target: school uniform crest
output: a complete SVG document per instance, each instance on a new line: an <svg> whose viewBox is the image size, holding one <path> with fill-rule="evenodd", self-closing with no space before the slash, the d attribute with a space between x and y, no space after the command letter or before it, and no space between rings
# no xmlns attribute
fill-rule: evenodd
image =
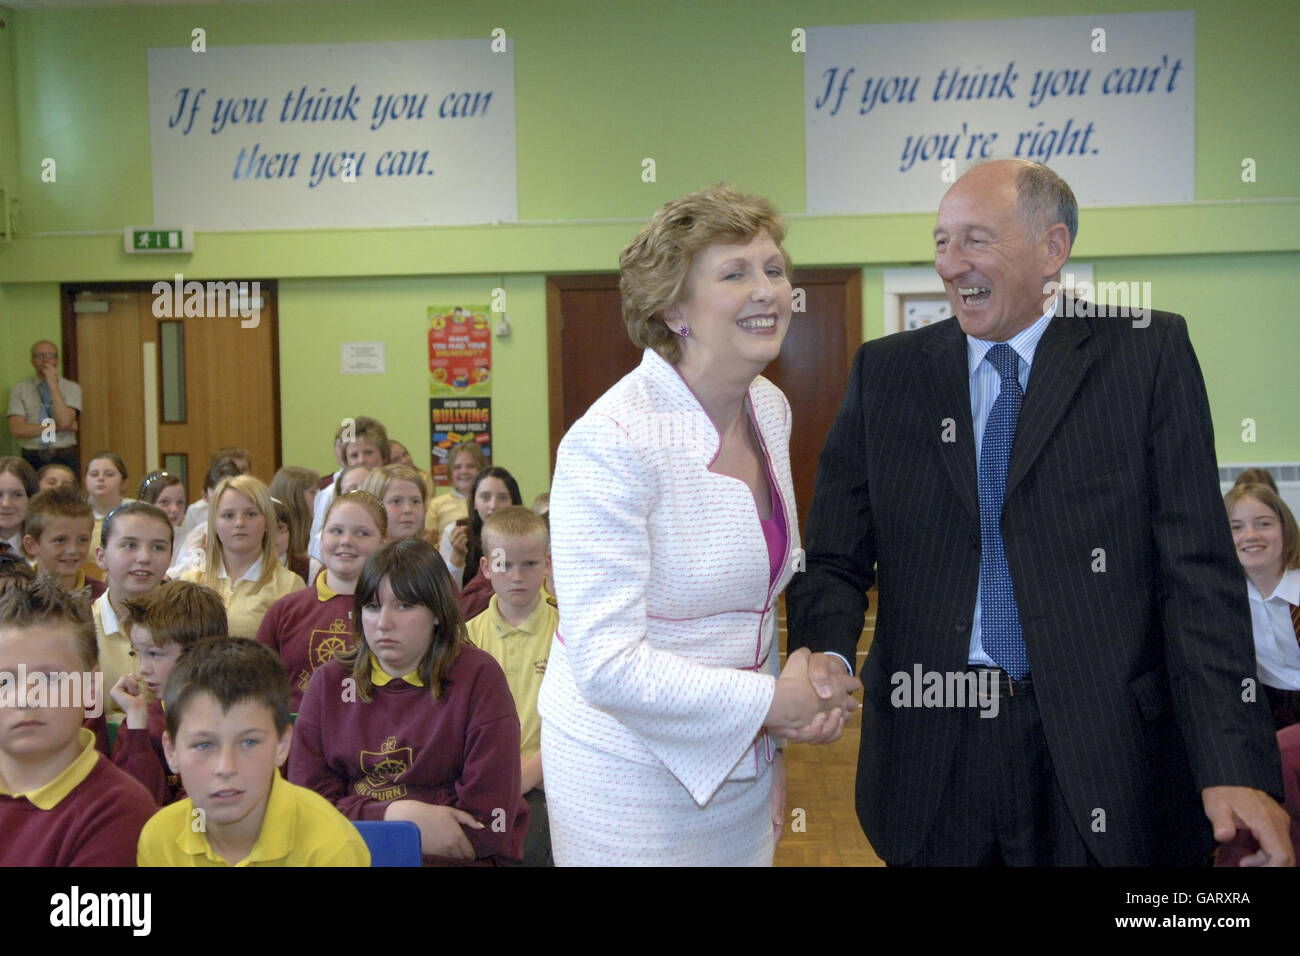
<svg viewBox="0 0 1300 956"><path fill-rule="evenodd" d="M298 690L305 692L311 677L317 669L348 649L350 645L351 631L349 623L341 617L333 621L328 629L314 629L309 636L307 658L309 669L300 672L297 682Z"/></svg>
<svg viewBox="0 0 1300 956"><path fill-rule="evenodd" d="M406 795L408 788L396 781L412 767L413 751L411 747L397 748L395 737L388 737L378 752L362 750L359 763L365 777L355 784L355 790L360 795L386 801L400 798Z"/></svg>

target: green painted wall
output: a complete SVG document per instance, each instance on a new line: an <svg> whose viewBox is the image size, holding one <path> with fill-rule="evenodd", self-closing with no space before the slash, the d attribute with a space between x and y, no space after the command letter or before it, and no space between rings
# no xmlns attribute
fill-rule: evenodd
<svg viewBox="0 0 1300 956"><path fill-rule="evenodd" d="M378 0L364 3L250 4L1 12L7 24L0 47L0 182L11 181L21 202L20 238L0 248L0 370L8 383L27 373L26 345L39 336L58 336L58 282L158 279L178 268L193 277L279 278L284 459L320 468L330 466L330 438L339 418L364 411L380 415L417 456L427 455L422 342L426 305L486 299L491 288L505 284L514 335L495 342L494 406L497 458L517 473L526 496L545 489L548 469L544 277L548 272L614 270L620 248L663 201L723 178L770 196L791 215L789 249L798 264L864 266L864 335L879 335L882 268L929 262L931 215L804 217L802 59L790 50L791 29L822 24L1024 16L1031 11L1013 1L913 3L904 14L886 0L753 0L744 3L674 0L588 4L573 0L518 2ZM195 256L164 262L121 253L120 227L152 222L146 52L152 46L187 46L194 26L205 28L209 46L485 37L497 26L515 42L520 224L496 227L199 234ZM1186 313L1209 386L1221 459L1231 462L1300 459L1300 429L1288 428L1280 410L1294 405L1294 368L1300 335L1281 307L1300 266L1300 184L1293 157L1300 123L1300 7L1286 0L1111 3L1045 0L1033 8L1034 16L1192 8L1197 13L1197 202L1178 206L1084 210L1076 259L1094 263L1098 280L1151 282L1157 306ZM387 341L390 370L385 378L339 374L339 344L351 339ZM58 161L58 183L41 183L40 164L49 155ZM1257 419L1258 443L1242 446L1240 420ZM1247 155L1257 161L1258 182L1241 183L1240 163ZM658 182L641 182L641 158L656 159Z"/></svg>

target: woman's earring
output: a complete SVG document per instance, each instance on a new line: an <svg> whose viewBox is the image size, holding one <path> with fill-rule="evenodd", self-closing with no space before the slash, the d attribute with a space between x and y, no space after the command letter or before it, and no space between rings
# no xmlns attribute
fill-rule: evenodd
<svg viewBox="0 0 1300 956"><path fill-rule="evenodd" d="M686 338L690 336L690 329L688 326L684 325L676 329L677 334L682 338Z"/></svg>

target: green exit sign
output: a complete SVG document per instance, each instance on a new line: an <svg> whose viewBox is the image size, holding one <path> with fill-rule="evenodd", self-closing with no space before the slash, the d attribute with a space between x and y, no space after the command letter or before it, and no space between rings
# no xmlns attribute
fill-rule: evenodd
<svg viewBox="0 0 1300 956"><path fill-rule="evenodd" d="M169 228L149 227L125 227L123 235L125 252L130 253L193 253L193 229L186 227Z"/></svg>

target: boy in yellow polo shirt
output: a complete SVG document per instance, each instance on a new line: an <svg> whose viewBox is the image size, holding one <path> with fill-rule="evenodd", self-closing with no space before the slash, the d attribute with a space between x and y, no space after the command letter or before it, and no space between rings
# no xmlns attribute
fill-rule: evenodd
<svg viewBox="0 0 1300 956"><path fill-rule="evenodd" d="M181 777L187 798L162 809L146 824L138 845L139 866L369 866L370 855L357 829L322 796L285 780L277 769L287 758L292 735L287 677L279 659L267 647L243 638L211 637L194 644L183 653L167 681L165 696L166 726L162 744L169 764Z"/></svg>
<svg viewBox="0 0 1300 956"><path fill-rule="evenodd" d="M521 788L532 814L524 845L524 865L550 865L551 857L540 750L541 719L536 705L559 615L555 604L541 593L543 584L550 572L549 531L545 520L527 507L513 506L496 511L484 523L482 531L483 552L480 568L495 590L487 609L466 624L470 643L493 656L504 671L515 702L521 729Z"/></svg>

